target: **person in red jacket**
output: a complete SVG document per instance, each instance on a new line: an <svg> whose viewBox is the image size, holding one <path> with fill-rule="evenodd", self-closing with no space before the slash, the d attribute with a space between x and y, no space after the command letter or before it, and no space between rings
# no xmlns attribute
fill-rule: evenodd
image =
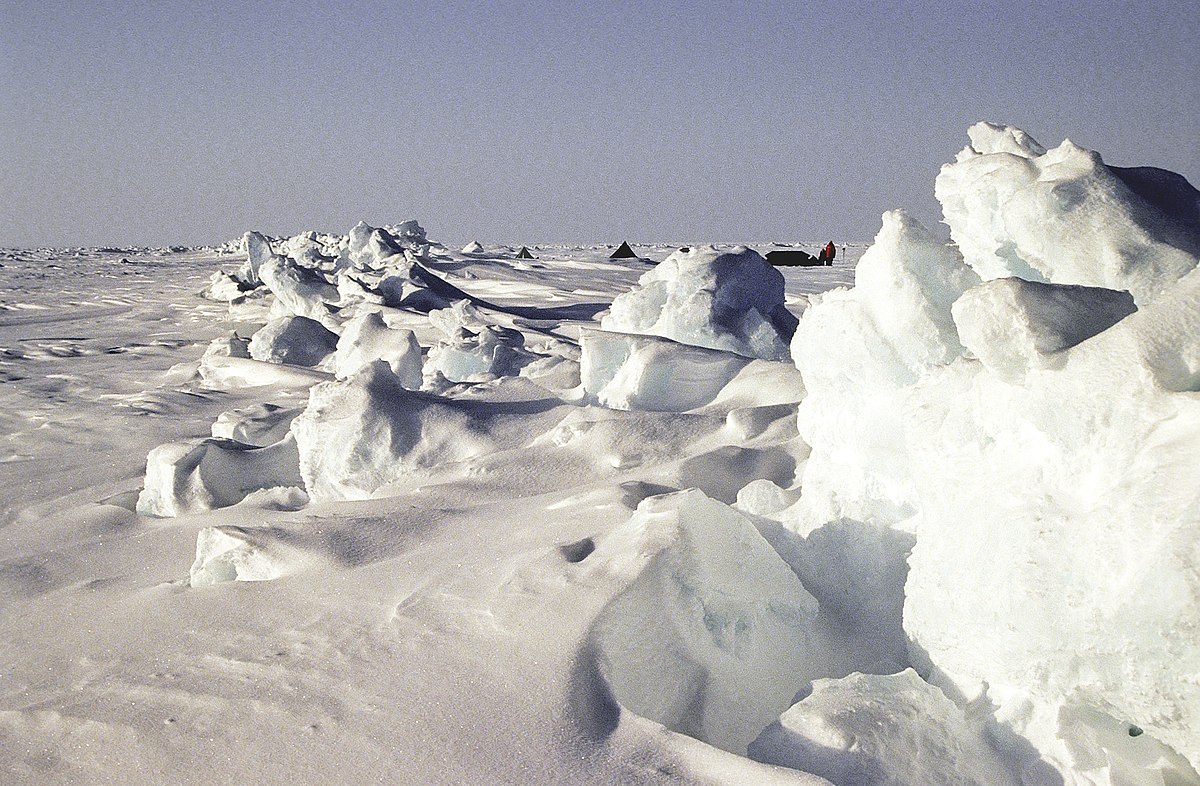
<svg viewBox="0 0 1200 786"><path fill-rule="evenodd" d="M821 251L818 258L823 265L832 266L836 253L836 248L833 242L831 240Z"/></svg>

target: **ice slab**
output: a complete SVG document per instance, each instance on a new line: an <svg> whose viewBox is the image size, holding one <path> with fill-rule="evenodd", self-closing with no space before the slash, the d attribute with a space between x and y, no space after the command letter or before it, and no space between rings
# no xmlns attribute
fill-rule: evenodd
<svg viewBox="0 0 1200 786"><path fill-rule="evenodd" d="M136 510L142 516L170 517L235 505L253 491L282 486L300 486L299 458L295 440L289 435L273 445L261 448L225 440L210 439L199 442L171 443L157 447L148 456L144 487L138 498Z"/></svg>
<svg viewBox="0 0 1200 786"><path fill-rule="evenodd" d="M663 338L586 329L581 331L580 375L584 389L593 401L612 409L681 412L705 405L714 400L720 392L750 361L741 355L683 344Z"/></svg>
<svg viewBox="0 0 1200 786"><path fill-rule="evenodd" d="M1020 379L1029 368L1038 368L1066 361L1062 351L1104 331L1136 310L1132 296L1128 293L1093 287L1050 284L1014 278L1003 278L986 282L966 292L953 306L952 312L961 341L990 371L1006 379Z"/></svg>

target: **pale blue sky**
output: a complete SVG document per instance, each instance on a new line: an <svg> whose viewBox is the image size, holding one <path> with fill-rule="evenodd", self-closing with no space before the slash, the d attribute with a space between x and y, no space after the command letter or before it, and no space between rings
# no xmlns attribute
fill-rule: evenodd
<svg viewBox="0 0 1200 786"><path fill-rule="evenodd" d="M499 241L870 239L884 210L905 206L929 225L941 219L932 191L936 170L966 143L965 127L979 119L1019 124L1048 146L1067 136L1118 165L1155 165L1181 172L1200 186L1200 3L1160 2L775 3L294 2L0 2L0 245L217 243L251 228L287 234L310 228L344 232L360 219L379 224L415 216L437 239Z"/></svg>

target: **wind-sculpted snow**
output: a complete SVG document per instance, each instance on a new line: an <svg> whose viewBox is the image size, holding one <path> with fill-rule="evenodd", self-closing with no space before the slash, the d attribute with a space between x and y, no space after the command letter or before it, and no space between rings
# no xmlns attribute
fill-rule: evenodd
<svg viewBox="0 0 1200 786"><path fill-rule="evenodd" d="M254 491L271 488L299 486L301 481L296 442L290 435L274 444L263 447L216 439L205 440L199 443L172 443L155 448L148 456L144 489L137 499L137 511L143 515L168 517L234 505Z"/></svg>
<svg viewBox="0 0 1200 786"><path fill-rule="evenodd" d="M201 587L231 581L269 581L287 573L287 562L256 543L251 533L243 529L207 527L198 532L195 560L189 572L189 583L191 587Z"/></svg>
<svg viewBox="0 0 1200 786"><path fill-rule="evenodd" d="M298 408L286 408L271 404L258 404L244 409L232 410L221 413L213 424L211 430L213 437L239 442L243 444L258 447L265 447L277 443L288 435L291 422L302 410Z"/></svg>
<svg viewBox="0 0 1200 786"><path fill-rule="evenodd" d="M1099 154L1066 142L1048 151L1021 130L981 122L969 129L971 142L952 163L944 166L936 181L936 197L941 201L948 226L967 263L984 279L1014 276L1033 281L1091 286L1130 291L1139 306L1148 303L1195 266L1200 247L1200 194L1182 176L1150 168L1124 170L1105 166Z"/></svg>
<svg viewBox="0 0 1200 786"><path fill-rule="evenodd" d="M617 701L635 713L730 751L744 753L747 745L790 704L794 694L810 680L828 673L830 656L817 617L817 603L752 525L735 511L693 490L644 500L629 523L611 533L590 559L594 570L631 577L632 583L598 618L593 634L599 665Z"/></svg>
<svg viewBox="0 0 1200 786"><path fill-rule="evenodd" d="M918 783L924 786L1016 786L1020 784L977 728L972 728L963 712L938 689L922 680L912 669L892 675L854 674L839 680L817 679L810 694L789 709L750 746L750 756L761 761L792 767L823 776L836 786L899 786Z"/></svg>
<svg viewBox="0 0 1200 786"><path fill-rule="evenodd" d="M419 469L479 456L495 448L490 436L471 427L471 411L444 403L435 397L406 390L385 361L371 362L345 381L323 383L312 388L307 409L291 424L300 454L300 467L306 489L316 499L363 499L379 488Z"/></svg>
<svg viewBox="0 0 1200 786"><path fill-rule="evenodd" d="M406 389L385 361L373 361L346 380L322 383L311 388L307 409L291 423L298 450L300 470L307 492L315 499L365 499L387 484L451 464L460 464L501 450L519 448L529 437L527 430L536 429L537 419L528 415L551 408L539 405L487 406Z"/></svg>
<svg viewBox="0 0 1200 786"><path fill-rule="evenodd" d="M728 251L720 251L713 246L683 247L640 277L637 288L616 298L600 326L609 331L663 336L682 343L732 352L749 357L779 360L788 358L787 344L796 325L796 319L784 306L784 277L758 253L740 246Z"/></svg>
<svg viewBox="0 0 1200 786"><path fill-rule="evenodd" d="M758 254L769 247L815 250L826 242L746 248L637 243L640 259L611 259L612 246L494 246L448 250L414 221L335 234L257 235L210 250L0 251L0 664L0 782L161 782L216 778L230 781L464 783L834 783L1161 786L1200 782L1200 501L1200 276L1195 255L1200 209L1190 184L1161 170L1111 168L1067 143L1049 151L1018 129L982 125L937 183L956 244L944 244L901 210L887 213L872 247L843 243L833 267L773 269Z"/></svg>

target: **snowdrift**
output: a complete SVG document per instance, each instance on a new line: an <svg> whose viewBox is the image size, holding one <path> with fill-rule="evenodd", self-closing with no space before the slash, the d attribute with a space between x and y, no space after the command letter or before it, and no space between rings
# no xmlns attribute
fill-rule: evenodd
<svg viewBox="0 0 1200 786"><path fill-rule="evenodd" d="M640 715L729 751L744 753L748 744L789 705L796 691L830 668L829 647L817 622L817 604L792 571L748 521L728 507L692 490L643 500L633 518L600 544L591 560L595 570L634 576L630 585L600 616L592 633L601 670L618 702Z"/></svg>

